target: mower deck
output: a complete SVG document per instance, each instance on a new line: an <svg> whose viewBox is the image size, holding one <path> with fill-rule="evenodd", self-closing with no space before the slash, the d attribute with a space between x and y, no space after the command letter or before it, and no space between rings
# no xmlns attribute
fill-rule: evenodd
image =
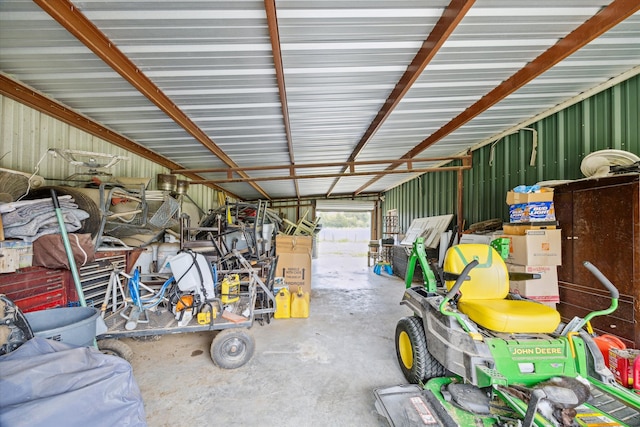
<svg viewBox="0 0 640 427"><path fill-rule="evenodd" d="M411 384L380 388L374 391L377 412L393 427L408 426L436 426L440 427L459 426L516 426L526 410L526 404L513 396L509 396L511 407L504 402L492 400L489 413L481 411L475 413L462 408L459 404L453 403L451 398L445 390L450 383L455 382L456 378L444 377L432 379L422 389L419 385ZM640 409L623 402L605 391L593 386L591 386L591 397L586 404L580 405L576 410L575 425L585 427L605 426L610 427L640 427ZM538 415L533 424L541 427L551 425ZM512 408L520 406L520 414ZM470 401L476 399L470 396Z"/></svg>

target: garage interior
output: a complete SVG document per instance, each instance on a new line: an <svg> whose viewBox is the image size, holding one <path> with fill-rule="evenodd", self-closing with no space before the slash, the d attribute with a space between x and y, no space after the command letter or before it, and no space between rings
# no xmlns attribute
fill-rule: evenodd
<svg viewBox="0 0 640 427"><path fill-rule="evenodd" d="M346 0L138 1L1 0L0 7L0 288L3 325L0 335L0 425L88 425L192 425L196 423L276 426L485 425L640 425L640 251L640 3L636 0L544 0L529 4L499 0ZM592 387L582 403L598 413L594 383L613 389L628 415L605 415L595 424L574 413L566 424L537 413L542 381L525 380L540 370L527 358L503 379L498 361L456 369L450 341L434 343L428 319L444 315L472 341L522 343L534 319L504 331L481 325L480 340L463 312L429 311L437 296L462 311L471 294L462 267L452 272L455 248L479 244L504 271L507 299L543 306L558 322L546 334L548 343L569 343L576 368L563 376L587 377ZM92 382L93 393L82 403L67 390L18 401L25 384L45 380L34 355L26 358L27 344L59 356L49 373L66 370L64 346L88 352L99 363L113 363L130 398L112 399L106 377ZM449 401L426 381L451 376L492 396L511 383L531 388L509 414L479 413ZM371 212L371 230L361 254L324 254L318 238L326 211ZM51 345L51 331L61 313L88 313L97 330L81 344L64 335ZM396 421L386 399L409 391L422 400L427 390L437 399L405 408L403 423ZM590 261L616 288L615 293L582 265ZM420 382L419 392L387 388ZM421 360L432 361L439 375L429 375ZM483 257L457 252L466 265ZM463 295L446 295L459 278Z"/></svg>

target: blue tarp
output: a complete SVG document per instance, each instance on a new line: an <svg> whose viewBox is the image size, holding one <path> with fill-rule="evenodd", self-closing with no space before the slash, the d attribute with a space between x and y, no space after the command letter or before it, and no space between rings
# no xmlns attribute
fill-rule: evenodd
<svg viewBox="0 0 640 427"><path fill-rule="evenodd" d="M0 357L0 426L23 427L38 427L63 426L70 427L129 426L142 427L147 425L141 395L129 363L118 357L104 354L92 347L79 347L35 336L14 351Z"/></svg>

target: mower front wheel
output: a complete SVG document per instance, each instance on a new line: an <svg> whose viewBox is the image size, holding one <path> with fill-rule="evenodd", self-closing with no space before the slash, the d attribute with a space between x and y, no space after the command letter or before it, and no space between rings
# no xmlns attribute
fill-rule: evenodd
<svg viewBox="0 0 640 427"><path fill-rule="evenodd" d="M422 321L419 317L413 316L400 319L396 327L395 339L396 345L396 353L402 372L409 383L416 384L420 384L425 383L428 379L446 375L446 370L428 351L426 342L426 338Z"/></svg>

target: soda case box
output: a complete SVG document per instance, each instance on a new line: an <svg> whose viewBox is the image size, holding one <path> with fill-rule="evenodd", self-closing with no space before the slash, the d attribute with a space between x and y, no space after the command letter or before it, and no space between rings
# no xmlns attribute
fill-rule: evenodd
<svg viewBox="0 0 640 427"><path fill-rule="evenodd" d="M509 205L509 219L511 223L536 222L542 222L555 221L556 219L553 201L549 201L545 202L537 202Z"/></svg>
<svg viewBox="0 0 640 427"><path fill-rule="evenodd" d="M553 188L541 188L538 192L526 193L522 193L511 191L507 192L506 202L509 207L509 215L511 223L536 222L555 221L555 211L553 203Z"/></svg>

